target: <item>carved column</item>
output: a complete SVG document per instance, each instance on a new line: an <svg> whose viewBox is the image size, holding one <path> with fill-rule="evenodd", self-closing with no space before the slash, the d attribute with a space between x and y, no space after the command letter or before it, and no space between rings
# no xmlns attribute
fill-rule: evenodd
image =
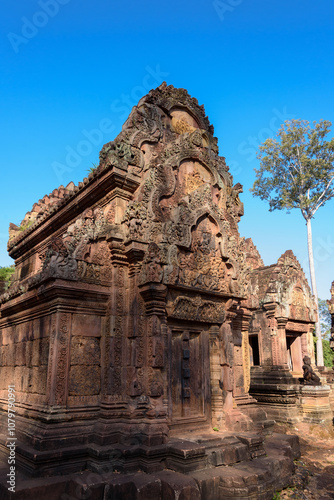
<svg viewBox="0 0 334 500"><path fill-rule="evenodd" d="M140 293L145 303L147 331L147 370L147 380L146 384L147 390L147 395L154 398L162 398L160 401L156 400L157 404L157 411L161 416L166 412L167 378L167 371L165 368L165 352L167 344L166 311L166 305L167 287L160 283L151 282L139 285Z"/></svg>
<svg viewBox="0 0 334 500"><path fill-rule="evenodd" d="M224 419L223 404L224 406L223 393L223 372L221 354L221 348L219 334L219 325L212 325L209 332L210 360L210 378L211 400L211 409L212 427L216 427L221 428Z"/></svg>
<svg viewBox="0 0 334 500"><path fill-rule="evenodd" d="M236 315L232 322L232 326L234 350L234 361L233 365L234 379L234 383L233 396L236 397L243 396L245 393L245 373L244 358L243 337L243 333L245 330L248 336L248 328L249 324L250 316L245 310L241 309L237 309ZM248 352L246 358L248 361L247 370L249 371L250 367L249 358L249 354Z"/></svg>
<svg viewBox="0 0 334 500"><path fill-rule="evenodd" d="M47 400L49 405L66 407L68 391L68 382L70 354L71 320L71 314L63 311L58 311L52 315L51 324L51 330L50 339L47 384Z"/></svg>
<svg viewBox="0 0 334 500"><path fill-rule="evenodd" d="M107 239L111 254L111 259L113 267L112 274L112 281L113 285L112 289L110 309L110 354L108 371L110 380L109 389L109 398L110 402L122 401L125 397L125 390L126 378L123 371L124 365L124 340L126 329L126 319L127 315L125 291L127 267L127 260L124 254L124 248L122 238L117 236L112 236Z"/></svg>
<svg viewBox="0 0 334 500"><path fill-rule="evenodd" d="M127 320L127 326L125 338L127 359L126 362L126 377L127 381L126 388L126 393L131 397L140 396L145 390L145 385L146 381L144 375L145 358L144 354L147 349L145 335L146 328L145 325L145 309L142 298L138 295L138 287L139 275L147 243L132 240L125 244L125 251L129 264L128 296L129 302L129 308Z"/></svg>
<svg viewBox="0 0 334 500"><path fill-rule="evenodd" d="M303 357L306 355L310 357L312 366L313 365L315 365L315 354L314 350L313 337L314 325L310 323L307 333L305 334L307 337L307 348L305 354L304 353L303 343L302 345L303 353Z"/></svg>
<svg viewBox="0 0 334 500"><path fill-rule="evenodd" d="M250 381L250 366L249 343L249 339L248 335L250 319L251 319L251 314L249 310L240 307L237 312L237 317L233 322L233 324L241 334L241 345L235 346L234 349L238 349L238 355L241 360L237 364L236 357L234 362L237 373L233 374L235 379L237 377L238 381L234 388L234 396L237 406L255 402L249 395ZM241 363L241 368L237 365Z"/></svg>
<svg viewBox="0 0 334 500"><path fill-rule="evenodd" d="M266 316L268 320L268 335L271 339L272 359L272 366L282 367L288 370L287 355L286 336L285 329L286 324L289 319L280 317L278 318L275 317L276 313L276 308L277 304L273 302L268 303L264 304L264 308L266 311Z"/></svg>
<svg viewBox="0 0 334 500"><path fill-rule="evenodd" d="M233 400L234 374L233 370L234 360L234 338L232 328L232 322L236 315L236 313L232 311L232 304L227 303L226 308L226 319L221 328L221 358L222 378L221 387L223 391L223 404L225 413L233 408ZM240 343L241 345L241 338Z"/></svg>
<svg viewBox="0 0 334 500"><path fill-rule="evenodd" d="M244 391L246 394L249 392L250 384L250 358L249 335L249 325L251 317L250 311L249 313L248 311L243 314L241 327L242 337L242 354L243 358L244 378Z"/></svg>
<svg viewBox="0 0 334 500"><path fill-rule="evenodd" d="M277 340L278 346L277 353L278 355L276 364L281 366L285 369L289 369L288 362L287 346L286 335L286 326L288 319L283 317L276 318L277 324Z"/></svg>

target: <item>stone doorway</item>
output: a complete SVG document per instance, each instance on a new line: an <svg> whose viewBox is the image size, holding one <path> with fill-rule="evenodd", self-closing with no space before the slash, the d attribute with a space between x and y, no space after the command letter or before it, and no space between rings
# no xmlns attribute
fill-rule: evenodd
<svg viewBox="0 0 334 500"><path fill-rule="evenodd" d="M290 370L295 374L302 374L303 359L302 351L301 338L301 334L291 331L286 332L287 356L287 362Z"/></svg>
<svg viewBox="0 0 334 500"><path fill-rule="evenodd" d="M249 338L249 346L250 362L250 366L260 366L260 359L259 340L258 335L250 335Z"/></svg>
<svg viewBox="0 0 334 500"><path fill-rule="evenodd" d="M170 352L169 369L169 389L170 413L172 426L176 427L181 423L184 430L184 424L210 423L210 371L209 348L209 335L208 330L175 326L170 326L169 331Z"/></svg>

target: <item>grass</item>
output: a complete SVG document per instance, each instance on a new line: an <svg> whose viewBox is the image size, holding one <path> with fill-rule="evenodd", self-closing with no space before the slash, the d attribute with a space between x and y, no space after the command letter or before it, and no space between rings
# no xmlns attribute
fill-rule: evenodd
<svg viewBox="0 0 334 500"><path fill-rule="evenodd" d="M32 226L32 224L36 221L32 220L27 220L29 221L22 221L18 229L23 232L24 231L30 227Z"/></svg>

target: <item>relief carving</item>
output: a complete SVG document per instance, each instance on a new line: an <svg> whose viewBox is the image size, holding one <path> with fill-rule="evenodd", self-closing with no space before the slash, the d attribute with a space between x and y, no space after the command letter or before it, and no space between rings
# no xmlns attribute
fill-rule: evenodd
<svg viewBox="0 0 334 500"><path fill-rule="evenodd" d="M181 319L187 319L192 318L193 321L197 321L211 323L223 323L225 318L225 305L221 303L205 300L199 295L194 298L183 296L178 296L170 309L169 315L174 318Z"/></svg>
<svg viewBox="0 0 334 500"><path fill-rule="evenodd" d="M58 341L57 350L56 370L55 391L55 404L61 406L66 404L67 396L67 385L69 357L70 324L71 315L67 313L61 313L59 320L59 330L56 339Z"/></svg>
<svg viewBox="0 0 334 500"><path fill-rule="evenodd" d="M161 263L161 252L159 246L155 243L150 243L147 250L143 263L140 274L139 281L141 285L148 282L154 282L159 283L162 281L163 273L163 269Z"/></svg>
<svg viewBox="0 0 334 500"><path fill-rule="evenodd" d="M61 238L58 237L53 239L45 253L41 255L41 260L43 261L42 276L55 277L66 279L77 279L77 262L71 254L67 246Z"/></svg>
<svg viewBox="0 0 334 500"><path fill-rule="evenodd" d="M242 186L234 181L224 158L218 155L217 141L203 107L183 89L175 89L164 84L143 98L132 110L118 137L103 146L98 167L79 185L60 189L53 196L44 197L24 220L32 226L19 235L19 228L11 227L10 250L21 266L16 273L17 278L4 297L4 303L20 293L24 294L43 284L61 290L52 304L61 305L51 321L48 379L49 404L65 406L67 397L68 360L71 317L70 308L94 316L91 325L102 324L101 354L92 371L102 383L104 411L111 416L105 427L109 427L106 443L136 427L140 418L157 418L167 414L169 420L162 422L166 429L173 418L200 422L211 428L211 395L214 400L216 420L224 424L226 413L239 403L233 397L249 390L249 334L240 316L247 319L254 313L252 325L258 336L263 330L269 335L258 344L272 363L283 362L284 327L277 329L277 318L307 324L313 313L311 300L304 297L308 289L296 259L289 253L282 255L274 269L267 269L251 240L239 237L238 223L243 213ZM46 281L48 277L77 281L73 283ZM91 403L97 406L99 393L95 391ZM89 403L89 394L81 394L82 402ZM110 432L115 421L120 428ZM53 220L56 237L51 237ZM309 348L305 337L303 349ZM85 329L83 322L76 329Z"/></svg>

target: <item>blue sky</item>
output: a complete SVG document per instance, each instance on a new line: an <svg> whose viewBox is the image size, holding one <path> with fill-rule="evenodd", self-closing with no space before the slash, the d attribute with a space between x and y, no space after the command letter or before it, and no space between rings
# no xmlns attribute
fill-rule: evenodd
<svg viewBox="0 0 334 500"><path fill-rule="evenodd" d="M102 145L117 136L127 115L142 95L163 82L185 88L204 105L219 142L220 154L226 157L235 181L243 184L245 212L240 224L240 234L252 238L267 265L274 263L285 250L292 249L308 275L306 227L300 211L269 213L267 204L253 197L249 191L255 179L254 168L259 166L255 155L258 144L275 133L285 119L300 118L312 121L321 119L334 120L333 85L334 78L333 35L334 4L332 0L228 0L179 2L133 1L121 2L76 0L3 0L0 9L0 75L1 178L0 215L0 267L13 263L6 251L9 222L19 223L34 203L60 185L81 181L97 158ZM329 288L334 276L334 236L332 226L334 199L317 212L313 224L314 247L319 297L329 299Z"/></svg>

